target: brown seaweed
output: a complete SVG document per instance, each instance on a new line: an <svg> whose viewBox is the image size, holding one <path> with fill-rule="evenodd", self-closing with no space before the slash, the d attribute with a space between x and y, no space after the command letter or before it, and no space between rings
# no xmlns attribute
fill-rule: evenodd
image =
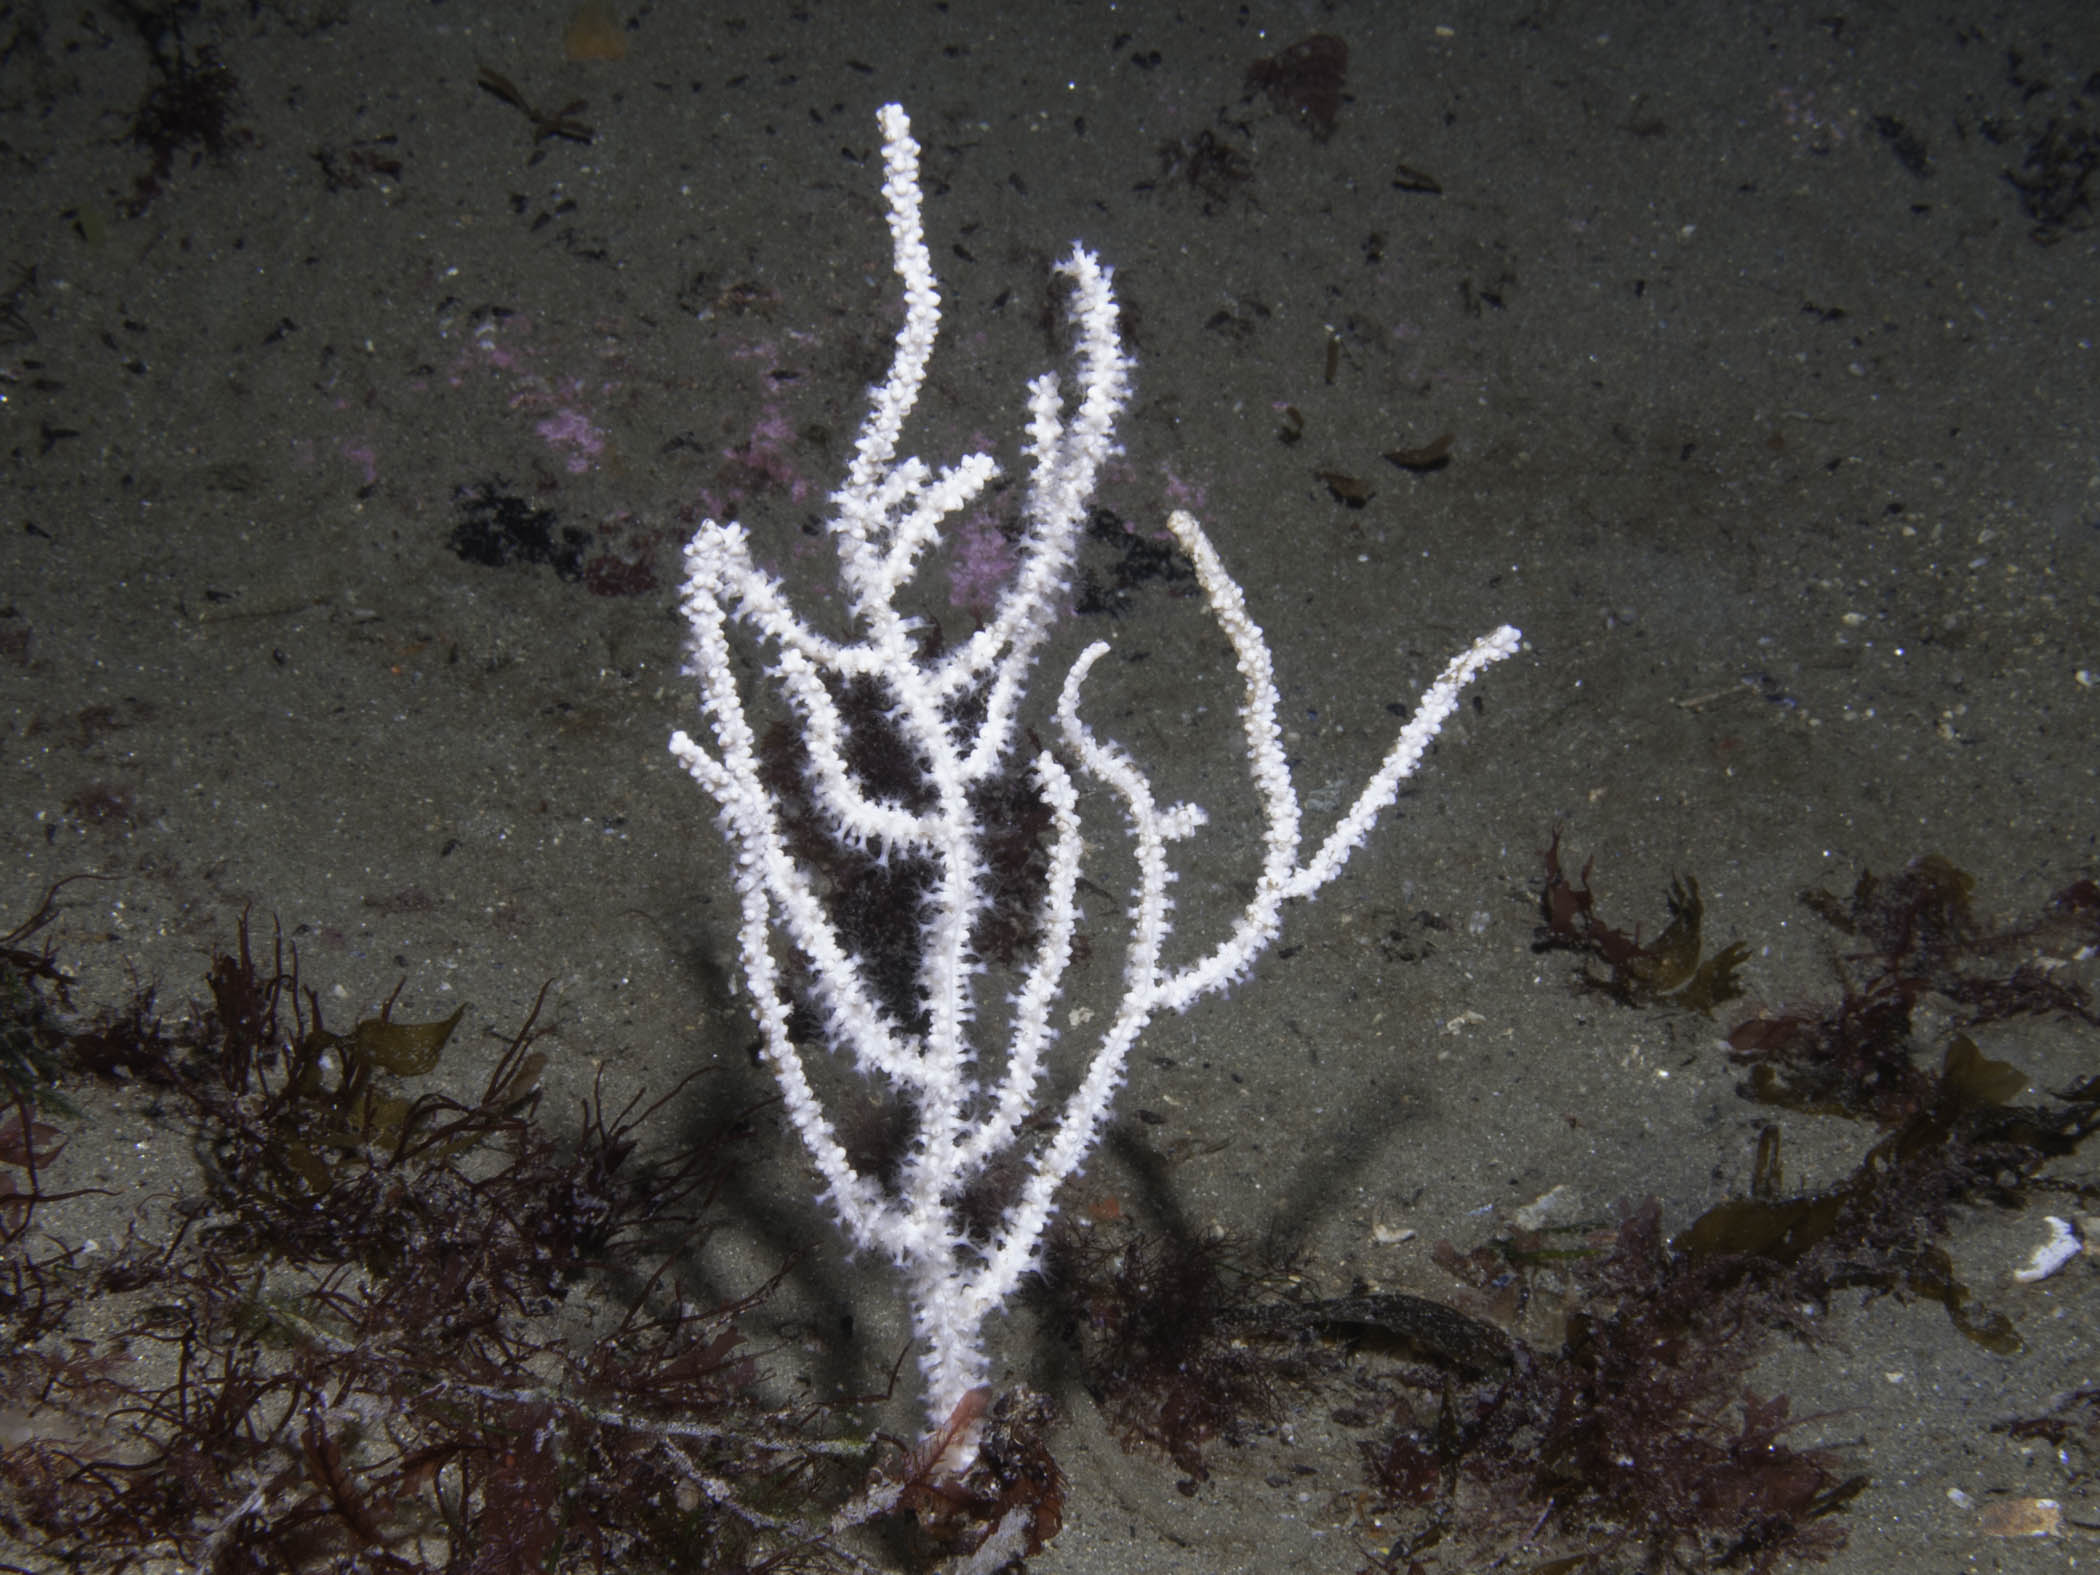
<svg viewBox="0 0 2100 1575"><path fill-rule="evenodd" d="M1391 1571L1427 1569L1435 1551L1448 1547L1462 1569L1524 1550L1551 1560L1532 1567L1564 1570L1770 1568L1779 1560L1827 1557L1844 1539L1832 1517L1866 1485L1829 1451L1796 1449L1783 1440L1798 1423L1785 1396L1759 1396L1745 1382L1775 1305L1735 1262L1690 1257L1665 1242L1655 1201L1628 1210L1605 1249L1571 1261L1573 1304L1558 1351L1513 1341L1510 1369L1483 1377L1433 1369L1402 1374L1393 1394L1391 1431L1363 1446L1366 1474L1387 1513L1409 1525L1373 1567Z"/></svg>
<svg viewBox="0 0 2100 1575"><path fill-rule="evenodd" d="M1190 1494L1210 1476L1204 1453L1213 1442L1239 1443L1281 1415L1287 1366L1243 1338L1274 1299L1275 1272L1248 1269L1235 1243L1178 1232L1133 1232L1116 1239L1069 1224L1058 1224L1046 1246L1046 1290L1095 1400L1104 1408L1125 1448L1144 1446L1164 1454L1184 1473L1179 1489Z"/></svg>
<svg viewBox="0 0 2100 1575"><path fill-rule="evenodd" d="M2035 918L1996 931L1985 928L1972 913L1973 878L1943 858L1926 854L1886 881L1865 871L1846 900L1816 889L1801 893L1802 903L1855 946L1831 959L1840 992L1835 1000L1759 1012L1735 1024L1728 1036L1732 1060L1751 1069L1744 1093L1765 1103L1898 1125L1925 1108L1939 1089L1913 1033L1915 1014L1928 997L1943 1001L1963 1031L2032 1015L2058 1015L2100 1025L2085 987L2061 974L2059 964L2100 941L2100 890L2090 878L2066 885Z"/></svg>
<svg viewBox="0 0 2100 1575"><path fill-rule="evenodd" d="M1631 933L1606 923L1598 913L1590 881L1595 859L1584 862L1579 884L1566 878L1560 860L1560 827L1555 827L1544 855L1546 877L1540 900L1542 922L1533 950L1568 950L1605 965L1608 972L1600 977L1586 965L1577 976L1578 987L1606 994L1625 1006L1664 1004L1706 1013L1743 993L1736 974L1749 955L1746 944L1738 940L1702 961L1703 907L1696 880L1688 876L1673 879L1668 897L1669 921L1653 941L1642 941L1638 925Z"/></svg>
<svg viewBox="0 0 2100 1575"><path fill-rule="evenodd" d="M412 1024L385 1011L331 1030L280 939L261 960L243 918L235 948L212 962L210 1007L165 1024L145 990L55 1047L81 1076L120 1078L185 1116L207 1168L203 1193L179 1188L134 1220L114 1252L87 1256L37 1233L65 1159L61 1135L19 1096L0 1133L0 1402L20 1422L0 1444L0 1537L70 1567L122 1572L173 1562L222 1575L272 1569L517 1572L646 1567L862 1569L832 1536L868 1446L823 1436L820 1410L766 1401L739 1321L778 1281L736 1297L690 1300L670 1276L671 1253L707 1232L706 1210L736 1162L733 1147L714 1140L650 1159L637 1130L669 1102L610 1104L595 1087L576 1133L557 1139L537 1122L537 1005L496 1057L474 1099L411 1091L451 1049L452 1019ZM72 1333L72 1310L91 1301L111 1334ZM653 1258L664 1266L624 1285L604 1271ZM564 1306L587 1281L611 1316Z"/></svg>

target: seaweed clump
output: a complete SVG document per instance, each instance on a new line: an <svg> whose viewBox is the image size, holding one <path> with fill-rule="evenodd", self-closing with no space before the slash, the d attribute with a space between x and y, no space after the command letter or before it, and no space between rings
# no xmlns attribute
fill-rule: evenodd
<svg viewBox="0 0 2100 1575"><path fill-rule="evenodd" d="M33 912L0 937L0 1100L12 1100L26 1107L40 1098L47 1098L63 1066L58 1052L65 1038L60 1015L71 1007L68 982L49 947L33 948L27 944L58 916L57 897L65 882L46 888Z"/></svg>
<svg viewBox="0 0 2100 1575"><path fill-rule="evenodd" d="M1797 1425L1787 1396L1759 1396L1744 1382L1771 1319L1787 1317L1779 1285L1742 1257L1686 1255L1666 1240L1653 1199L1629 1209L1603 1246L1575 1256L1565 1281L1548 1282L1545 1266L1565 1259L1524 1235L1459 1259L1449 1248L1439 1256L1477 1285L1486 1271L1531 1293L1556 1290L1571 1302L1558 1351L1512 1339L1507 1370L1464 1376L1443 1365L1402 1369L1391 1398L1392 1432L1361 1447L1381 1518L1406 1516L1411 1524L1373 1568L1421 1570L1435 1549L1448 1549L1464 1569L1519 1552L1547 1553L1555 1570L1770 1568L1782 1558L1821 1560L1845 1540L1833 1516L1867 1484L1829 1451L1795 1449L1784 1436Z"/></svg>
<svg viewBox="0 0 2100 1575"><path fill-rule="evenodd" d="M1661 1004L1707 1013L1743 994L1737 973L1748 957L1748 947L1738 940L1702 961L1703 906L1696 880L1688 876L1673 879L1668 899L1670 920L1653 941L1642 941L1638 925L1629 933L1602 920L1590 882L1594 858L1584 863L1579 884L1566 878L1559 858L1560 829L1556 826L1544 855L1546 880L1541 895L1541 923L1533 950L1571 950L1585 957L1585 964L1575 980L1580 988L1605 994L1626 1006ZM1600 975L1591 970L1588 962L1601 962L1608 972Z"/></svg>
<svg viewBox="0 0 2100 1575"><path fill-rule="evenodd" d="M151 205L174 170L178 156L187 153L193 165L206 159L223 164L235 150L254 145L253 132L233 122L243 99L237 79L212 46L189 47L182 35L182 19L193 8L178 4L156 6L129 0L117 8L138 32L148 52L154 80L132 116L131 140L151 155L150 167L136 178L128 209L136 217Z"/></svg>
<svg viewBox="0 0 2100 1575"><path fill-rule="evenodd" d="M1459 1295L1502 1317L1530 1302L1565 1306L1558 1342L1526 1341L1481 1314L1429 1298L1361 1288L1331 1298L1288 1293L1280 1276L1247 1266L1237 1246L1142 1231L1107 1245L1069 1226L1053 1240L1045 1277L1088 1388L1126 1449L1165 1452L1185 1473L1179 1491L1197 1493L1212 1443L1248 1444L1324 1391L1345 1397L1330 1413L1342 1425L1374 1430L1358 1447L1365 1489L1353 1497L1369 1524L1388 1536L1368 1570L1478 1569L1528 1557L1555 1571L1770 1569L1783 1559L1822 1559L1844 1543L1840 1512L1867 1484L1833 1451L1789 1443L1797 1419L1787 1396L1756 1394L1746 1380L1772 1328L1813 1331L1790 1298L1814 1276L1772 1255L1691 1253L1662 1233L1660 1206L1649 1199L1571 1249L1524 1230L1464 1253L1441 1243L1437 1257L1466 1287Z"/></svg>
<svg viewBox="0 0 2100 1575"><path fill-rule="evenodd" d="M2073 1153L2100 1124L2100 1075L2080 1078L2039 1103L2013 1104L2030 1080L2016 1066L1984 1054L1970 1032L2019 1017L2047 1015L2100 1026L2087 990L2059 966L2100 942L2100 888L2087 878L2061 888L2038 917L2001 930L1987 929L1972 913L1973 878L1942 857L1927 855L1886 881L1863 872L1847 900L1811 890L1801 900L1857 948L1833 957L1839 996L1747 1016L1726 1037L1731 1060L1750 1071L1739 1092L1775 1107L1868 1121L1887 1130L1846 1181L1818 1193L1779 1196L1777 1127L1763 1134L1752 1197L1715 1210L1681 1240L1693 1250L1752 1249L1813 1263L1819 1255L1842 1257L1820 1290L1844 1284L1938 1300L1963 1335L2002 1355L2022 1348L2010 1319L1976 1306L1936 1238L1947 1232L1955 1206L1973 1203L2020 1205L2047 1162ZM1937 1065L1917 1018L1929 1001L1946 1037Z"/></svg>
<svg viewBox="0 0 2100 1575"><path fill-rule="evenodd" d="M2100 1026L2087 990L2061 974L2061 963L2082 949L2100 945L2100 885L2087 878L2061 888L2038 918L1997 931L1985 929L1972 912L1973 878L1942 857L1927 854L1886 880L1864 871L1846 900L1816 889L1801 893L1801 902L1857 948L1831 959L1840 990L1837 999L1755 1014L1734 1026L1727 1037L1733 1061L1750 1069L1745 1096L1791 1109L1869 1119L1889 1128L1901 1124L1936 1098L1941 1082L1921 1064L1913 1020L1927 998L1942 1000L1963 1032L2023 1016L2059 1015Z"/></svg>
<svg viewBox="0 0 2100 1575"><path fill-rule="evenodd" d="M2009 1317L1976 1306L1938 1238L1949 1231L1955 1206L1979 1201L2017 1206L2035 1172L2048 1160L2073 1151L2100 1121L2100 1078L2071 1090L2053 1107L2014 1107L2006 1102L2026 1087L2026 1077L2006 1063L1985 1058L1966 1037L1950 1046L1930 1103L1872 1148L1846 1180L1831 1188L1786 1197L1780 1182L1779 1128L1769 1126L1760 1135L1750 1196L1723 1202L1689 1227L1676 1244L1696 1256L1748 1257L1792 1272L1795 1294L1822 1302L1843 1287L1940 1301L1960 1333L1997 1354L2014 1355L2023 1345Z"/></svg>
<svg viewBox="0 0 2100 1575"><path fill-rule="evenodd" d="M734 1164L724 1135L654 1162L644 1159L638 1128L667 1103L611 1109L595 1088L575 1134L559 1142L538 1125L537 1005L471 1099L410 1089L439 1063L459 1019L407 1024L387 1010L341 1031L329 1029L281 942L260 962L243 921L236 949L211 964L211 1005L169 1026L143 994L69 1033L54 1051L76 1071L123 1081L185 1114L203 1170L203 1190L174 1186L132 1219L115 1251L91 1255L63 1242L53 1216L64 1135L18 1095L0 1134L0 1489L0 1540L62 1566L118 1572L174 1564L219 1575L268 1570L532 1572L616 1568L865 1568L835 1537L897 1509L893 1501L840 1508L872 1456L867 1441L824 1437L818 1410L769 1402L739 1320L773 1288L689 1301L669 1267L709 1226L708 1205ZM101 1333L76 1332L73 1310L92 1302Z"/></svg>
<svg viewBox="0 0 2100 1575"><path fill-rule="evenodd" d="M1244 1267L1235 1244L1181 1232L1133 1232L1119 1243L1104 1242L1097 1232L1060 1222L1046 1244L1045 1290L1092 1397L1107 1413L1124 1448L1144 1446L1167 1456L1184 1474L1176 1488L1189 1496L1209 1477L1204 1450L1216 1441L1242 1445L1256 1428L1282 1418L1285 1386L1297 1368L1247 1340L1274 1302L1278 1276Z"/></svg>
<svg viewBox="0 0 2100 1575"><path fill-rule="evenodd" d="M1890 881L1863 875L1848 902L1817 892L1804 900L1859 948L1838 960L1841 999L1747 1018L1729 1036L1733 1058L1752 1067L1744 1097L1872 1121L1886 1129L1846 1179L1823 1190L1786 1191L1777 1125L1761 1130L1747 1195L1726 1200L1666 1239L1653 1200L1625 1211L1615 1230L1568 1251L1523 1231L1463 1255L1446 1244L1437 1257L1500 1317L1557 1298L1565 1312L1559 1349L1510 1337L1508 1364L1472 1369L1429 1347L1393 1379L1392 1433L1363 1447L1378 1523L1405 1522L1375 1569L1428 1569L1446 1552L1465 1568L1523 1551L1558 1571L1769 1568L1783 1558L1822 1559L1843 1542L1838 1513L1868 1485L1833 1452L1791 1445L1789 1397L1757 1395L1745 1380L1771 1337L1816 1338L1824 1310L1843 1292L1938 1300L1961 1335L2000 1355L2021 1349L2012 1319L1977 1303L1941 1243L1961 1205L2016 1206L2100 1125L2100 1076L2083 1077L2037 1102L2013 1103L2029 1083L2018 1067L1986 1055L1967 1031L2030 1013L2095 1022L2085 990L2060 967L2100 941L2100 893L2089 880L2063 887L2038 918L1998 931L1979 925L1969 907L1973 881L1945 859L1922 858ZM1630 936L1586 943L1595 921L1588 888L1560 877L1556 844L1548 853L1547 920L1557 938L1609 963L1629 994L1642 982L1623 962ZM2025 1436L2090 1442L2091 1396L2075 1394L2046 1414L2002 1425ZM1913 1018L1930 997L1950 1021L1936 1059Z"/></svg>
<svg viewBox="0 0 2100 1575"><path fill-rule="evenodd" d="M1449 1548L1464 1569L1519 1550L1547 1554L1558 1571L1769 1569L1782 1559L1822 1560L1844 1543L1840 1513L1869 1483L1831 1450L1795 1448L1790 1397L1757 1395L1745 1380L1773 1335L1813 1341L1824 1323L1806 1309L1824 1309L1844 1290L1939 1300L1959 1333L1999 1355L2021 1349L2010 1318L1976 1305L1941 1244L1957 1203L2017 1203L2044 1162L2072 1151L2100 1124L2100 1077L2085 1080L2042 1107L2009 1105L2027 1080L1962 1037L1950 1048L1929 1100L1835 1188L1789 1195L1783 1186L1778 1128L1761 1133L1748 1196L1727 1199L1666 1239L1654 1199L1626 1211L1614 1231L1571 1252L1524 1231L1462 1255L1444 1244L1437 1259L1503 1313L1555 1297L1566 1307L1558 1350L1511 1338L1506 1366L1472 1370L1436 1349L1392 1380L1391 1433L1362 1447L1378 1516L1408 1522L1375 1569L1426 1569L1434 1549ZM2049 1415L2006 1425L2039 1436L2072 1435L2087 1418L2075 1396Z"/></svg>

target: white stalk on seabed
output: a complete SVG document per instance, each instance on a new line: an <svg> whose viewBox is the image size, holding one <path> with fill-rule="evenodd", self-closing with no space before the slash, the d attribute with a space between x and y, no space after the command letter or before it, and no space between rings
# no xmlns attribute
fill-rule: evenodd
<svg viewBox="0 0 2100 1575"><path fill-rule="evenodd" d="M1503 626L1454 659L1427 692L1370 782L1309 859L1300 859L1300 809L1276 725L1278 698L1266 639L1196 519L1178 510L1167 520L1238 660L1247 765L1265 822L1263 863L1253 896L1224 939L1200 958L1170 964L1169 847L1205 822L1196 804L1160 805L1141 766L1080 719L1081 685L1108 646L1091 644L1066 673L1055 715L1069 757L1122 804L1137 868L1120 999L1079 1081L1047 1120L1051 1012L1072 959L1083 851L1078 792L1066 765L1045 748L1029 765L1052 825L1034 952L1010 1001L1003 1059L975 1042L973 929L993 899L971 790L1007 771L1028 674L1058 612L1089 502L1131 384L1109 269L1079 246L1056 270L1069 282L1076 333L1078 405L1070 410L1054 372L1031 382L1021 563L985 625L952 649L929 656L896 600L949 516L968 506L999 472L989 454L972 454L940 472L896 453L936 341L941 304L922 227L917 147L900 106L882 108L887 214L907 311L887 380L875 390L828 525L857 639L828 639L791 609L778 582L757 567L740 524L705 522L687 547L684 606L711 751L680 730L670 750L713 797L737 860L743 978L787 1112L823 1180L823 1195L856 1245L888 1252L907 1279L932 1435L979 1408L989 1376L983 1327L1034 1265L1058 1190L1093 1148L1137 1036L1160 1009L1181 1009L1240 978L1279 931L1283 902L1316 893L1360 846L1479 671L1516 651L1520 632ZM782 806L766 785L751 706L736 678L727 627L734 619L773 654L765 675L785 696L801 732L809 797L841 847L915 859L930 870L916 983L923 1030L914 1030L880 1005L863 964L828 916L814 874L791 855ZM901 1096L916 1120L908 1155L894 1179L881 1180L854 1167L790 1032L796 989L820 1012L825 1050L848 1058L862 1083ZM877 793L848 763L847 686L879 693L890 729L923 766L921 792L908 803ZM996 1159L1020 1159L1024 1178L987 1241L972 1239L959 1215L967 1187ZM955 1428L945 1463L960 1470L974 1457L976 1428ZM775 941L803 964L792 989Z"/></svg>

